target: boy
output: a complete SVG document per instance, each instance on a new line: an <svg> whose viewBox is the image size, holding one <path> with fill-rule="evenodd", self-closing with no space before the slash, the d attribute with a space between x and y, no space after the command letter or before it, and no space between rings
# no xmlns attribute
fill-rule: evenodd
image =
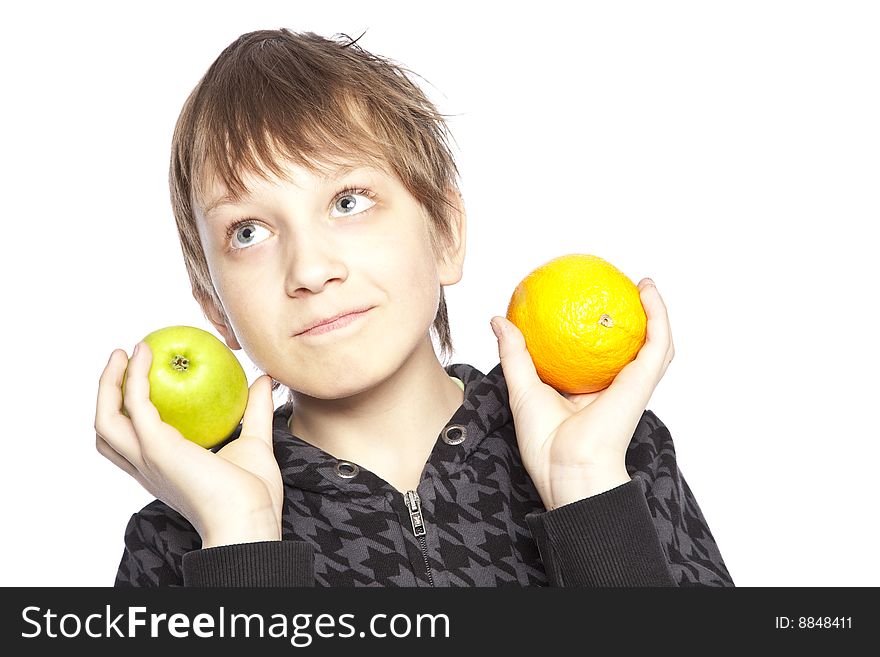
<svg viewBox="0 0 880 657"><path fill-rule="evenodd" d="M222 448L209 451L188 442L162 421L149 399L150 348L140 342L131 358L115 349L100 380L96 414L97 450L158 497L130 520L115 584L223 586L429 586L564 585L617 586L734 585L707 525L678 468L669 431L645 406L674 354L664 303L648 278L638 285L648 318L648 339L641 351L606 390L588 395L562 395L539 380L519 330L501 317L492 318L501 362L487 375L466 364L441 365L432 342L432 327L444 354L452 350L442 288L461 280L467 222L443 118L399 66L347 43L281 29L245 33L223 51L187 99L174 132L170 177L172 203L194 296L231 349L242 349L265 374L253 381L243 422ZM289 401L273 411L272 390L283 384L290 389ZM128 367L125 399L119 386Z"/></svg>

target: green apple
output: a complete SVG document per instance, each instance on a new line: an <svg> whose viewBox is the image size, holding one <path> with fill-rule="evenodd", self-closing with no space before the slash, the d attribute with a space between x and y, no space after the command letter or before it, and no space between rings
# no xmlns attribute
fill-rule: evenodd
<svg viewBox="0 0 880 657"><path fill-rule="evenodd" d="M174 427L188 440L209 449L221 443L236 429L244 414L249 394L248 382L243 368L231 350L211 333L195 327L179 325L162 328L147 335L143 340L150 347L152 358L149 374L150 398L164 422ZM125 375L122 386L124 396Z"/></svg>

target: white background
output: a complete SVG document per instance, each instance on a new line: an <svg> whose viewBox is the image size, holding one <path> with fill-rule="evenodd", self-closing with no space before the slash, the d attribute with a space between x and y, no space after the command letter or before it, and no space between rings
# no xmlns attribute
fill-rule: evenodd
<svg viewBox="0 0 880 657"><path fill-rule="evenodd" d="M468 254L463 282L447 290L457 362L470 362L485 372L498 362L489 317L504 313L512 288L527 272L555 256L575 252L599 254L636 280L653 276L669 309L677 356L649 403L674 436L680 467L694 492L738 586L879 585L876 468L880 455L875 413L878 384L876 227L880 211L880 12L873 2L553 2L527 3L153 2L149 3L37 2L4 5L2 23L2 265L3 435L0 584L25 585L112 585L129 516L151 499L137 484L95 452L93 421L98 378L113 347L129 351L150 330L176 323L212 329L191 296L168 199L167 172L172 128L186 96L222 49L244 32L266 28L359 36L361 46L401 62L428 80L423 86L452 121L469 220ZM251 382L259 373L238 351Z"/></svg>

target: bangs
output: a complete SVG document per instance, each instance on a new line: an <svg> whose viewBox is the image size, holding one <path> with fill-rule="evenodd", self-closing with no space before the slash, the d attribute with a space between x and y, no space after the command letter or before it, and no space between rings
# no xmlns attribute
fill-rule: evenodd
<svg viewBox="0 0 880 657"><path fill-rule="evenodd" d="M191 153L191 178L194 205L204 209L211 200L208 195L215 184L221 185L228 199L236 202L249 192L245 179L250 176L267 181L273 178L287 180L285 163L291 162L319 175L327 175L341 168L368 165L387 172L387 154L363 119L365 111L350 99L314 98L314 103L303 104L298 96L285 96L282 90L260 84L260 80L250 79L251 89L240 83L233 86L234 92L205 99L206 107L214 109L201 115L193 133L196 138Z"/></svg>

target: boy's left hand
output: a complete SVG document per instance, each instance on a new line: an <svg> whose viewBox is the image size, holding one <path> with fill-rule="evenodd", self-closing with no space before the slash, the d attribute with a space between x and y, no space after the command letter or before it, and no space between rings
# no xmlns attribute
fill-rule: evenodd
<svg viewBox="0 0 880 657"><path fill-rule="evenodd" d="M638 285L641 300L647 316L647 338L636 358L622 369L607 388L597 392L577 395L561 393L539 379L521 332L514 324L502 317L492 318L502 330L498 341L500 359L507 385L519 449L525 466L548 511L605 491L631 481L625 466L625 456L632 437L653 392L675 355L666 307L651 279L643 279Z"/></svg>

